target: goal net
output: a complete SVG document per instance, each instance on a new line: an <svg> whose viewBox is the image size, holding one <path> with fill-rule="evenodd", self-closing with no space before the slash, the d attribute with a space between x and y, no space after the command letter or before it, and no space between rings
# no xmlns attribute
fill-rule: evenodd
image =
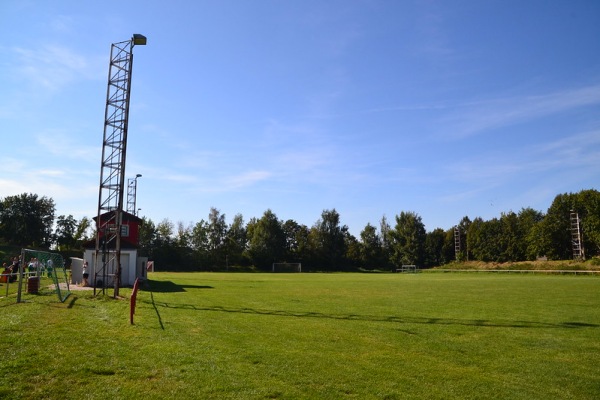
<svg viewBox="0 0 600 400"><path fill-rule="evenodd" d="M292 263L284 262L282 263L273 263L272 266L272 272L301 272L301 263Z"/></svg>
<svg viewBox="0 0 600 400"><path fill-rule="evenodd" d="M16 272L18 283L17 302L19 302L37 295L54 294L58 296L59 301L64 302L70 294L68 274L61 254L25 249L23 249L21 254L20 273Z"/></svg>

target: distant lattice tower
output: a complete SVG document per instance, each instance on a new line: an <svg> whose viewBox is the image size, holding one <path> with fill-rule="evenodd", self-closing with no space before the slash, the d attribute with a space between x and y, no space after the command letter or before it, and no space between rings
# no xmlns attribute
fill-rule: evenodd
<svg viewBox="0 0 600 400"><path fill-rule="evenodd" d="M459 261L461 257L461 234L459 226L455 226L454 231L455 252L455 260Z"/></svg>
<svg viewBox="0 0 600 400"><path fill-rule="evenodd" d="M127 185L127 209L126 207L127 212L137 217L136 201L137 193L137 179L143 175L137 173L135 178L129 178Z"/></svg>
<svg viewBox="0 0 600 400"><path fill-rule="evenodd" d="M127 137L133 56L132 52L134 45L146 45L146 37L135 33L130 40L112 44L110 58L104 128L97 221L94 275L94 286L96 290L96 282L101 279L103 292L107 284L107 277L112 277L115 290L114 296L118 296L120 284L121 264L121 234ZM100 261L99 252L103 253Z"/></svg>
<svg viewBox="0 0 600 400"><path fill-rule="evenodd" d="M573 258L577 260L584 260L585 256L583 246L581 235L580 222L578 213L571 209L570 216L570 225L572 246L573 254Z"/></svg>

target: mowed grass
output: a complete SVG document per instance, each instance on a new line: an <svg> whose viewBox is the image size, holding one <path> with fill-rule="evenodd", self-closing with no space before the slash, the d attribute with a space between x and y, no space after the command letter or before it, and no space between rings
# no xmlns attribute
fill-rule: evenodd
<svg viewBox="0 0 600 400"><path fill-rule="evenodd" d="M600 278L591 276L570 276L424 273L420 274L285 274L151 273L149 285L139 292L134 326L129 324L129 289L122 289L123 300L101 297L93 298L90 292L75 292L63 305L53 296L26 297L26 303L0 302L0 398L17 399L343 399L600 399Z"/></svg>

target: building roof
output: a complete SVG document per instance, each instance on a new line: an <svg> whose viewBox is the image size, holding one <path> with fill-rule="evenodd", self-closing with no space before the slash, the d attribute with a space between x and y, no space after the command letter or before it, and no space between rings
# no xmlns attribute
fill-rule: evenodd
<svg viewBox="0 0 600 400"><path fill-rule="evenodd" d="M128 212L124 211L122 213L122 221L125 222L129 222L133 221L134 222L141 223L142 219ZM101 218L108 217L109 219L112 218L115 212L114 210L107 212L100 215ZM98 217L99 216L96 216L92 218L97 224Z"/></svg>

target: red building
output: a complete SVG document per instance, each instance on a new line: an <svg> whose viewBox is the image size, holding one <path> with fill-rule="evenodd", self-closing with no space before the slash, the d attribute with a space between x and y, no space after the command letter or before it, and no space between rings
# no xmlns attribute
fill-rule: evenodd
<svg viewBox="0 0 600 400"><path fill-rule="evenodd" d="M124 286L132 286L136 278L146 278L146 269L148 260L144 257L138 257L140 226L143 220L136 216L127 212L122 212L121 239L121 284ZM105 277L109 286L113 283L109 282L114 274L116 267L113 260L104 270L102 266L101 256L96 260L95 252L96 248L96 239L94 238L85 244L84 256L81 262L87 262L90 269L89 273L90 277L90 284L94 285L94 279L101 279L101 275ZM100 215L100 222L105 221L115 221L114 215L114 211ZM113 239L108 245L106 249L109 253L114 252L116 243ZM75 280L80 273L79 268L73 269L73 279ZM98 217L93 218L98 227ZM104 232L100 232L100 238L104 237ZM109 222L108 229L112 228ZM101 247L100 252L104 251Z"/></svg>
<svg viewBox="0 0 600 400"><path fill-rule="evenodd" d="M139 248L139 242L140 226L143 220L136 216L127 212L123 211L122 214L121 239L121 248ZM98 223L98 216L92 219L96 222L96 226L101 226L102 221L110 220L114 220L114 211L113 211L100 215L100 223ZM100 231L100 238L104 237L104 232ZM112 227L109 223L108 228ZM114 250L114 245L111 246ZM95 239L94 241L94 248L95 246Z"/></svg>

